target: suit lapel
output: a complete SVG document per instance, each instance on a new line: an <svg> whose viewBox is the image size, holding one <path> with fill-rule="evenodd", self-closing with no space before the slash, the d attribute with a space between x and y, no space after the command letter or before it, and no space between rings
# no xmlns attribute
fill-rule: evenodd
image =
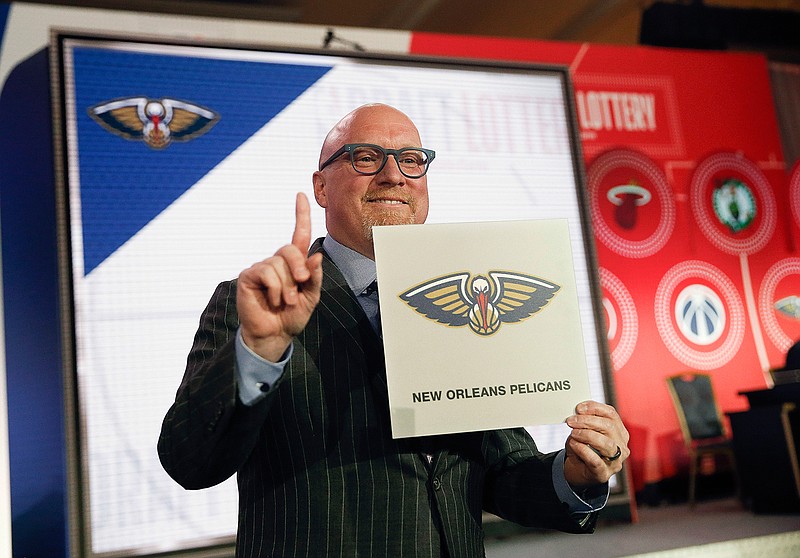
<svg viewBox="0 0 800 558"><path fill-rule="evenodd" d="M372 328L368 319L342 274L324 250L321 237L315 241L309 251L309 255L319 252L323 253L323 279L320 302L318 308L322 318L354 344L354 349L365 356L370 386L377 399L383 405L388 416L389 402L385 368L385 358L382 341ZM437 447L428 451L420 446L420 439L398 441L403 445L408 444L416 449L418 457L432 474L436 472L438 466L445 464L448 451ZM433 456L430 465L427 460L428 452Z"/></svg>
<svg viewBox="0 0 800 558"><path fill-rule="evenodd" d="M356 354L361 354L365 356L370 383L375 393L388 410L388 390L385 377L385 363L382 340L376 335L368 319L342 274L322 248L322 239L317 239L308 253L323 252L323 279L321 295L318 310L323 318L331 325L332 329L347 338L349 342L353 343Z"/></svg>

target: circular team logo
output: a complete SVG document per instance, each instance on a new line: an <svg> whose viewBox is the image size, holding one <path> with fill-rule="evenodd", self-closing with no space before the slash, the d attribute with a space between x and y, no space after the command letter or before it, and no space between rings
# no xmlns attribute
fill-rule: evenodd
<svg viewBox="0 0 800 558"><path fill-rule="evenodd" d="M655 312L657 329L669 351L679 360L689 367L704 370L714 369L723 366L733 358L741 346L745 332L744 309L740 298L732 281L714 266L702 261L688 261L674 266L663 277L656 291Z"/></svg>
<svg viewBox="0 0 800 558"><path fill-rule="evenodd" d="M620 255L631 258L642 258L650 256L662 249L670 237L674 228L676 212L672 193L664 175L654 162L645 156L632 150L618 149L601 154L589 166L588 179L592 217L596 236L607 247Z"/></svg>
<svg viewBox="0 0 800 558"><path fill-rule="evenodd" d="M629 360L634 350L638 335L638 319L635 305L632 297L622 281L609 271L601 267L599 271L603 294L603 305L607 326L607 335L612 366L615 371L620 370Z"/></svg>
<svg viewBox="0 0 800 558"><path fill-rule="evenodd" d="M714 291L702 284L690 284L679 293L675 303L675 319L679 330L685 338L697 345L711 345L721 337L726 323L726 312L721 299Z"/></svg>
<svg viewBox="0 0 800 558"><path fill-rule="evenodd" d="M691 207L696 222L709 241L722 251L734 255L755 253L765 246L773 234L777 220L777 209L771 186L762 172L754 163L739 155L725 152L713 155L704 160L696 169L692 178L691 191Z"/></svg>
<svg viewBox="0 0 800 558"><path fill-rule="evenodd" d="M712 197L713 209L719 221L735 233L743 230L750 226L756 214L756 205L754 196L748 186L742 181L733 178L724 181L713 190Z"/></svg>
<svg viewBox="0 0 800 558"><path fill-rule="evenodd" d="M652 195L649 190L640 186L632 179L630 183L621 185L615 186L608 190L607 197L609 202L616 206L614 213L615 221L624 229L634 229L637 224L639 211L638 208L647 204L652 200Z"/></svg>
<svg viewBox="0 0 800 558"><path fill-rule="evenodd" d="M800 258L787 258L776 263L766 272L759 291L759 317L767 335L775 346L784 353L791 347L795 340L800 339Z"/></svg>

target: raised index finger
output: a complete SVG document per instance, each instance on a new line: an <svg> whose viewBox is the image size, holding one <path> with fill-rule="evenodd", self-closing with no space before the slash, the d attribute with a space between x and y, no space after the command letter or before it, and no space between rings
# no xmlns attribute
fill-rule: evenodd
<svg viewBox="0 0 800 558"><path fill-rule="evenodd" d="M303 254L307 254L311 240L311 228L310 205L306 195L302 193L298 193L296 197L296 221L292 239L292 244L298 248Z"/></svg>

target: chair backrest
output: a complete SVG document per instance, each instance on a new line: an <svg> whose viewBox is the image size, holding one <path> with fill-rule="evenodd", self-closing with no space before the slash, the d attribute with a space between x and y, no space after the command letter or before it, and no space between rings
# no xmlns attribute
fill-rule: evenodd
<svg viewBox="0 0 800 558"><path fill-rule="evenodd" d="M785 359L785 364L783 369L788 370L793 370L800 369L800 341L796 341L788 350Z"/></svg>
<svg viewBox="0 0 800 558"><path fill-rule="evenodd" d="M725 436L725 430L713 390L710 375L697 373L686 373L665 378L681 425L682 433L687 444L693 441Z"/></svg>
<svg viewBox="0 0 800 558"><path fill-rule="evenodd" d="M788 369L782 368L780 369L770 369L769 372L774 385L780 385L800 382L800 370L796 369Z"/></svg>

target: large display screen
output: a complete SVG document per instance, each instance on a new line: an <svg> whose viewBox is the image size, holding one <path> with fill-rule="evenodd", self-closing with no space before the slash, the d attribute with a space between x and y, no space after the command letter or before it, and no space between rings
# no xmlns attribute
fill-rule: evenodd
<svg viewBox="0 0 800 558"><path fill-rule="evenodd" d="M428 223L555 218L568 219L581 309L582 334L594 399L605 400L606 351L598 327L597 286L566 69L395 57L331 51L293 52L272 48L182 45L63 35L54 38L63 155L60 239L69 358L75 367L67 373L75 394L73 463L83 550L87 556L138 555L230 544L236 530L237 498L234 478L206 491L185 491L166 475L157 458L156 445L163 416L173 400L200 315L217 284L272 253L292 238L295 192L312 193L311 174L317 167L322 138L341 116L365 102L389 103L408 114L420 128L424 146L437 150L428 177L431 208ZM563 424L530 429L543 451L561 448L568 433ZM313 236L325 235L323 212L313 207Z"/></svg>

